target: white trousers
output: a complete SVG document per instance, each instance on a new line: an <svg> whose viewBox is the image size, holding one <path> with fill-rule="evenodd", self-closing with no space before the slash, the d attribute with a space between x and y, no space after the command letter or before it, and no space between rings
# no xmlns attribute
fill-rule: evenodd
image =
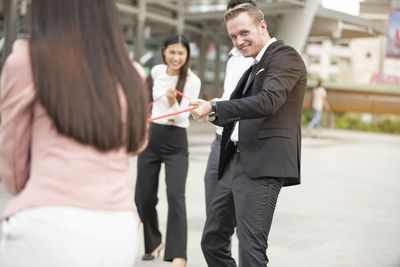
<svg viewBox="0 0 400 267"><path fill-rule="evenodd" d="M129 267L133 267L137 255L138 235L138 220L134 211L104 211L67 207L53 206L55 207L41 207L24 210L3 221L0 244L0 267Z"/></svg>

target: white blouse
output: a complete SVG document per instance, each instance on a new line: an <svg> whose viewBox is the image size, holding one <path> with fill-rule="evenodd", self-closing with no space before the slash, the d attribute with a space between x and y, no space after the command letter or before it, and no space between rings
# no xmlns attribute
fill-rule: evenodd
<svg viewBox="0 0 400 267"><path fill-rule="evenodd" d="M167 97L165 95L166 91L171 88L176 88L179 75L172 76L167 74L167 65L161 64L153 67L151 71L151 75L153 79L153 86L152 91L153 99L155 100L161 97L161 98L152 104L152 118L172 113L189 108L189 103L191 101L183 96L180 103L176 102L173 106L170 107ZM201 83L199 78L189 69L187 79L183 91L184 95L192 100L197 99L200 92ZM190 112L185 112L175 115L153 121L154 123L166 125L171 125L184 128L189 127L189 118Z"/></svg>

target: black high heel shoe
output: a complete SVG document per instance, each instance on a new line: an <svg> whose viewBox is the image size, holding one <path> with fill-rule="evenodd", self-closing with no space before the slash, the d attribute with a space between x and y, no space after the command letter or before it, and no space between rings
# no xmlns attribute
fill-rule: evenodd
<svg viewBox="0 0 400 267"><path fill-rule="evenodd" d="M142 256L142 260L146 261L153 260L154 260L156 256L153 255L149 253L147 253ZM158 252L157 254L157 258L159 256L160 252Z"/></svg>
<svg viewBox="0 0 400 267"><path fill-rule="evenodd" d="M154 252L154 251L151 253L147 253L142 256L142 260L145 261L153 260L156 258L154 257L159 257L160 253L163 248L163 244L162 243L155 249L158 249L158 251ZM156 255L153 255L154 254Z"/></svg>

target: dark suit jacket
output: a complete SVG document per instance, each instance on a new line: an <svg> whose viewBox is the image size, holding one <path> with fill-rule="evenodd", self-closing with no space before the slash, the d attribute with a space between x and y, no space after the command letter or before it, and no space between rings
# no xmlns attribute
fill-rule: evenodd
<svg viewBox="0 0 400 267"><path fill-rule="evenodd" d="M299 54L291 47L286 45L281 41L275 41L268 47L259 63L254 67L256 75L245 88L249 70L244 74L231 96L231 100L217 102L217 115L214 123L224 127L221 143L221 149L219 167L219 177L221 177L228 162L236 149L230 139L235 121L239 121L239 140L240 160L245 171L250 178L269 177L280 177L285 179L284 186L299 184L300 180L301 125L302 105L307 82L307 72L303 61Z"/></svg>

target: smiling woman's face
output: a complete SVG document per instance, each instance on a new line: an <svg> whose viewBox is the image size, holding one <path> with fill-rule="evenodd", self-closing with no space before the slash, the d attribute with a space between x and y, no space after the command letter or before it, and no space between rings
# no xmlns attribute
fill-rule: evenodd
<svg viewBox="0 0 400 267"><path fill-rule="evenodd" d="M186 63L187 59L187 53L188 55L186 48L180 43L175 43L177 44L172 44L167 46L167 47L164 51L164 55L165 61L168 66L169 71L170 71L176 74L179 73L180 68Z"/></svg>

